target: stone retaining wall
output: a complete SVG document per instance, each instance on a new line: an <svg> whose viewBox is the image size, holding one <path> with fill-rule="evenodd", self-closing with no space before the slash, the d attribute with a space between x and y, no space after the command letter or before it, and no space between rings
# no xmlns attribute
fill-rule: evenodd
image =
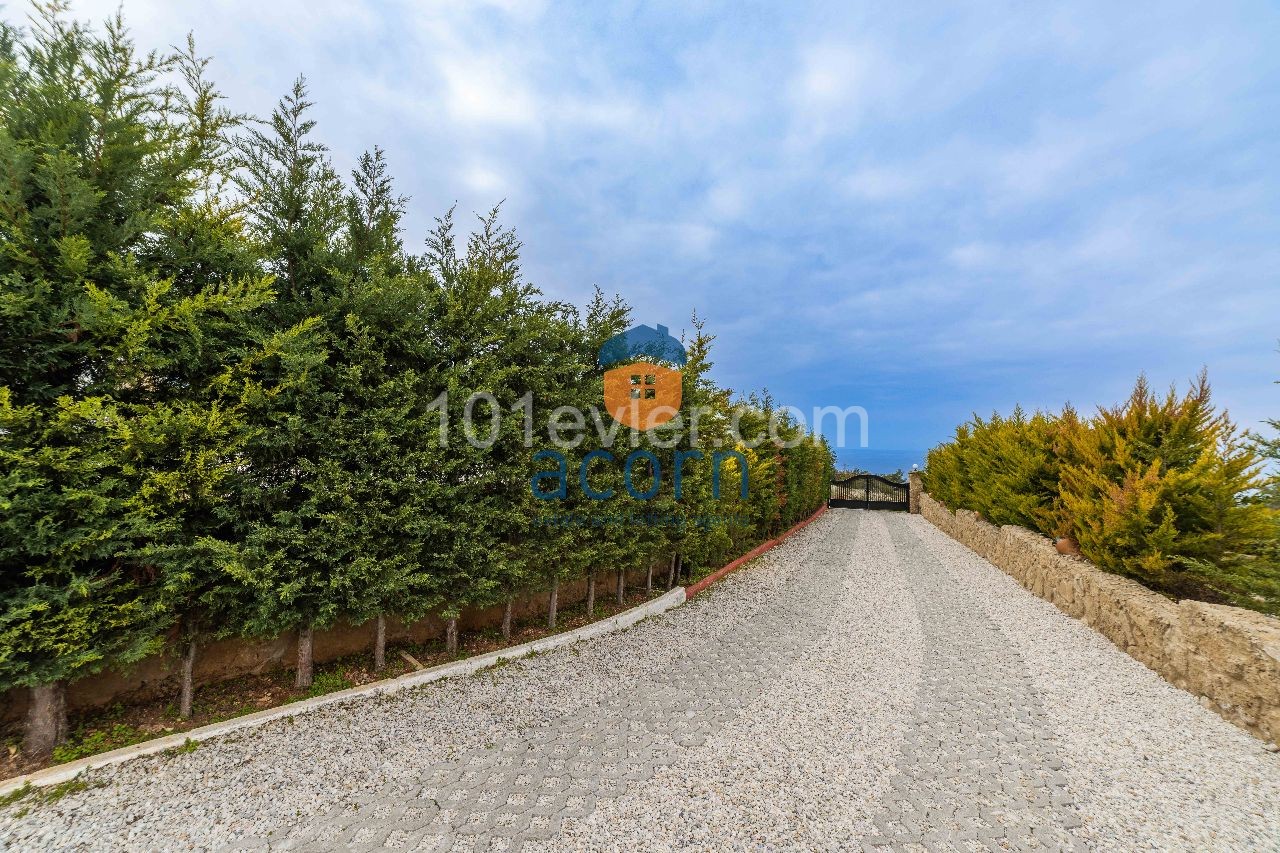
<svg viewBox="0 0 1280 853"><path fill-rule="evenodd" d="M1101 571L1085 559L1059 554L1050 540L1020 526L993 526L968 509L952 512L925 493L919 493L920 513L936 527L982 556L1037 595L1107 636L1115 645L1175 685L1200 697L1202 703L1229 721L1268 741L1280 744L1280 620L1246 609L1186 600L1175 602L1130 580Z"/></svg>

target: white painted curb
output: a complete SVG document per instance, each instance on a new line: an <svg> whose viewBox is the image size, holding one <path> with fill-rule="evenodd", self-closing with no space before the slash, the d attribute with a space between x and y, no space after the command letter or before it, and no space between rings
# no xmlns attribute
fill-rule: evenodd
<svg viewBox="0 0 1280 853"><path fill-rule="evenodd" d="M651 616L657 615L685 603L685 588L676 587L660 597L606 619L592 623L577 629L493 652L269 709L92 756L0 782L0 796L29 784L42 787L70 780L86 770L120 763L139 757L181 747L189 740L198 742L240 730L256 727L272 720L295 716L323 707L366 697L394 693L403 689L447 678L472 674L492 666L625 629Z"/></svg>

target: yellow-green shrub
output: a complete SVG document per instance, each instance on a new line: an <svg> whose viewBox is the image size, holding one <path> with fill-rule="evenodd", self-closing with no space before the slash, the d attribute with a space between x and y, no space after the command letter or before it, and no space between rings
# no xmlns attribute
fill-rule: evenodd
<svg viewBox="0 0 1280 853"><path fill-rule="evenodd" d="M975 415L971 421L957 428L955 440L929 451L926 469L926 486L931 495L952 507L971 509L994 524L1012 524L1041 529L1056 497L1057 475L1053 449L1057 420L1039 411L1029 417L1018 407L1007 419L995 413L987 421Z"/></svg>
<svg viewBox="0 0 1280 853"><path fill-rule="evenodd" d="M1227 603L1273 613L1280 612L1280 564L1277 560L1277 514L1262 497L1266 482L1256 447L1244 442L1225 413L1214 412L1208 380L1202 373L1184 396L1172 390L1159 397L1140 376L1130 397L1120 406L1100 409L1094 418L1082 418L1069 406L1058 417L1038 413L1028 418L1019 408L1009 417L976 418L957 429L955 440L930 451L925 484L932 495L950 507L971 509L995 524L1018 524L1052 536L1074 536L1084 555L1104 570L1133 578L1167 594Z"/></svg>
<svg viewBox="0 0 1280 853"><path fill-rule="evenodd" d="M1214 412L1209 385L1203 373L1183 397L1172 390L1157 397L1141 377L1124 405L1100 409L1096 419L1060 431L1060 450L1065 458L1060 477L1057 517L1071 529L1084 554L1103 569L1128 576L1168 593L1275 609L1280 602L1274 577L1268 578L1264 564L1245 571L1274 535L1273 511L1252 497L1263 484L1258 456L1240 437L1226 414Z"/></svg>

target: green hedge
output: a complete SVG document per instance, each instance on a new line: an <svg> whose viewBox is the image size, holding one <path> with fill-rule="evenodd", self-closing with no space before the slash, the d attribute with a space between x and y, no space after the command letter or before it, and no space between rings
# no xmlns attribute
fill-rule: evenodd
<svg viewBox="0 0 1280 853"><path fill-rule="evenodd" d="M1155 394L1141 377L1127 401L1085 418L1069 407L1059 414L1014 412L1010 417L975 418L958 428L954 439L930 451L924 480L929 493L949 507L973 510L992 523L1021 525L1054 537L1074 537L1083 554L1105 571L1130 577L1171 596L1188 597L1280 614L1280 563L1277 559L1278 515L1266 498L1275 483L1266 475L1258 445L1238 432L1225 413L1215 412L1206 376L1201 374L1186 394Z"/></svg>
<svg viewBox="0 0 1280 853"><path fill-rule="evenodd" d="M758 442L774 413L766 398L736 398L710 379L712 336L693 318L681 414L707 406L698 446L732 448L731 415L738 410L752 485L748 497L713 498L710 463L685 466L681 500L672 493L674 455L692 444L640 439L664 469L661 488L652 500L587 501L577 486L577 463L601 443L592 424L570 458L570 496L563 502L535 501L529 485L553 408L602 406L598 348L633 322L627 304L598 294L584 309L547 298L521 276L519 240L491 212L463 239L446 213L417 254L404 246L400 222L408 202L396 193L381 150L366 152L347 181L336 173L314 133L305 86L299 80L265 123L250 123L226 108L193 47L175 55L139 53L117 19L99 33L68 20L56 7L41 7L32 30L0 29L0 442L0 689L57 685L139 660L175 636L184 652L223 635L269 636L393 614L408 619L492 604L596 570L643 565L678 553L690 567L717 566L816 510L825 501L833 457L824 441L782 417L775 441ZM468 400L488 393L507 416L487 447L474 447L459 433ZM681 526L606 523L628 512L715 520ZM594 471L595 488L622 488L620 464ZM509 415L528 395L536 442L526 446L523 415ZM572 512L603 526L547 525L552 515ZM447 444L438 440L444 413L453 431ZM488 403L472 404L487 432Z"/></svg>

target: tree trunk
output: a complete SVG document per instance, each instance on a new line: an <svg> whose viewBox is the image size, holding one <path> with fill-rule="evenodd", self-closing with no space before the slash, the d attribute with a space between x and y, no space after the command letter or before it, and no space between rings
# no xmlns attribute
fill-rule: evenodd
<svg viewBox="0 0 1280 853"><path fill-rule="evenodd" d="M588 619L594 615L596 586L596 574L594 569L590 569L587 575L587 593L586 606Z"/></svg>
<svg viewBox="0 0 1280 853"><path fill-rule="evenodd" d="M181 679L179 709L179 715L181 719L188 719L192 716L193 708L193 672L197 651L197 640L193 635L189 640L181 661Z"/></svg>
<svg viewBox="0 0 1280 853"><path fill-rule="evenodd" d="M624 568L619 568L617 573L616 594L616 600L619 605L625 604L625 586L626 576Z"/></svg>
<svg viewBox="0 0 1280 853"><path fill-rule="evenodd" d="M376 618L374 649L373 653L374 657L374 667L375 671L379 671L385 668L386 662L385 654L386 652L386 627L385 616L379 612Z"/></svg>
<svg viewBox="0 0 1280 853"><path fill-rule="evenodd" d="M668 589L672 589L675 587L677 562L678 556L674 552L671 558L668 576Z"/></svg>
<svg viewBox="0 0 1280 853"><path fill-rule="evenodd" d="M553 577L549 597L549 605L547 627L553 631L556 627L558 596L558 577Z"/></svg>
<svg viewBox="0 0 1280 853"><path fill-rule="evenodd" d="M502 626L502 636L504 641L510 641L512 632L513 604L513 596L509 596L506 601Z"/></svg>
<svg viewBox="0 0 1280 853"><path fill-rule="evenodd" d="M30 688L30 701L27 716L23 749L28 756L40 758L49 756L55 748L65 740L68 728L64 681L55 681Z"/></svg>
<svg viewBox="0 0 1280 853"><path fill-rule="evenodd" d="M313 673L313 628L309 625L298 629L297 662L295 689L306 689L312 687Z"/></svg>
<svg viewBox="0 0 1280 853"><path fill-rule="evenodd" d="M446 652L450 654L456 654L458 650L458 619L456 616L447 620L446 629Z"/></svg>
<svg viewBox="0 0 1280 853"><path fill-rule="evenodd" d="M646 597L651 596L653 591L653 574L656 561L656 558L651 558L648 563L646 582Z"/></svg>

